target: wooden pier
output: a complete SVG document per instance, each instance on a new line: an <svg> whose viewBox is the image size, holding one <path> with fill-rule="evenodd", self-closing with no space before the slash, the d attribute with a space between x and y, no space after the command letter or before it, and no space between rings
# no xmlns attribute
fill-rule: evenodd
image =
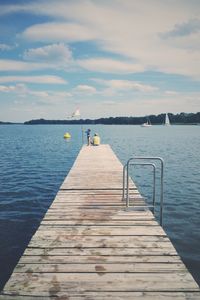
<svg viewBox="0 0 200 300"><path fill-rule="evenodd" d="M1 300L41 299L80 300L84 299L91 300L115 300L124 299L165 300L200 299L200 290L197 284L184 265L163 229L159 225L149 210L126 210L122 198L122 165L108 145L102 145L98 147L83 147L70 172L61 186L54 201L45 216L13 272L0 297ZM138 206L143 200L133 182L131 180L131 196Z"/></svg>

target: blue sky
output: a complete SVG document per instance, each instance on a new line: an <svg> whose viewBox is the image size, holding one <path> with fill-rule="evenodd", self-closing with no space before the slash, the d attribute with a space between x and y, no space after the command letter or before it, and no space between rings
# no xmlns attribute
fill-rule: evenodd
<svg viewBox="0 0 200 300"><path fill-rule="evenodd" d="M0 121L24 121L37 118L56 119L65 119L79 107L82 118L93 118L115 116L140 116L170 112L176 113L183 112L196 112L200 110L200 0L100 0L72 0L0 1Z"/></svg>

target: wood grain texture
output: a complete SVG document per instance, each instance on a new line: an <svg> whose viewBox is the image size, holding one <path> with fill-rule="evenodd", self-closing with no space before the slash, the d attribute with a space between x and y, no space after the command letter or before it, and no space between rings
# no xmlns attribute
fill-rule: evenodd
<svg viewBox="0 0 200 300"><path fill-rule="evenodd" d="M200 292L159 292L117 292L113 291L111 292L87 292L81 293L83 292L77 292L65 293L64 295L56 296L35 296L27 295L29 296L16 295L12 295L12 296L4 294L5 295L0 296L0 300L45 300L84 300L108 300L124 300L122 299L131 300L200 300Z"/></svg>

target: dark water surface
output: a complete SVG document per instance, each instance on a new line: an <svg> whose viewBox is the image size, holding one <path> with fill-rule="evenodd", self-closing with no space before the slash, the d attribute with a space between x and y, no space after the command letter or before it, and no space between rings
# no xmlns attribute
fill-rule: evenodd
<svg viewBox="0 0 200 300"><path fill-rule="evenodd" d="M28 126L22 125L1 125L0 130L0 262L0 290L4 286L32 236L48 208L52 202L64 178L69 171L82 145L81 126L47 125ZM178 252L196 280L200 285L200 150L200 126L153 126L149 128L143 128L139 126L97 126L90 126L93 132L99 132L103 143L109 143L123 164L131 155L160 156L165 160L164 227ZM151 174L149 169L134 168L133 178L143 196L151 197ZM63 135L68 130L72 136L70 141L63 140Z"/></svg>

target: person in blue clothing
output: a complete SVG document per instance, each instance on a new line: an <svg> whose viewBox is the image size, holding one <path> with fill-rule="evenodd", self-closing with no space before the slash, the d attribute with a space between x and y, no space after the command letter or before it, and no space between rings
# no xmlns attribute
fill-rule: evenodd
<svg viewBox="0 0 200 300"><path fill-rule="evenodd" d="M87 138L87 144L89 147L90 144L90 140L91 138L90 133L91 135L91 130L89 129L88 128L86 132Z"/></svg>

